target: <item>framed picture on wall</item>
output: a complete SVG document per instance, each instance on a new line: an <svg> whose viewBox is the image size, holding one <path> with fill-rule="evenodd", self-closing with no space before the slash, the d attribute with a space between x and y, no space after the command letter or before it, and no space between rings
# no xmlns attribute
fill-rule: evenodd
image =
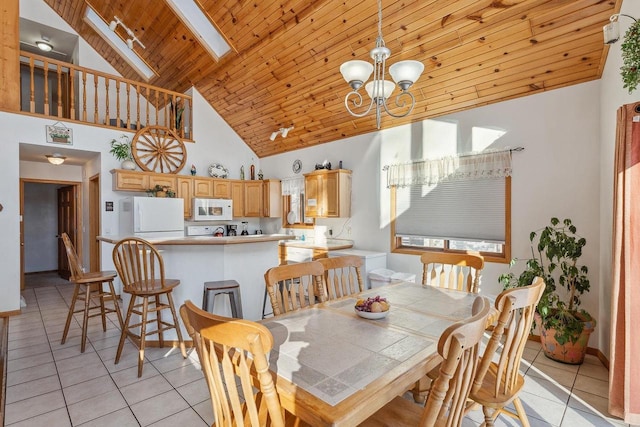
<svg viewBox="0 0 640 427"><path fill-rule="evenodd" d="M68 145L72 145L73 142L72 129L67 127L63 124L59 122L53 125L46 125L46 141L49 143L61 144Z"/></svg>

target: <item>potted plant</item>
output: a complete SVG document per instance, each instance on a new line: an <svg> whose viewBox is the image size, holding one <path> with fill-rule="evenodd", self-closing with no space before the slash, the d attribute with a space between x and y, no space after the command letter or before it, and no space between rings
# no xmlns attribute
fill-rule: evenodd
<svg viewBox="0 0 640 427"><path fill-rule="evenodd" d="M127 170L135 170L136 166L135 162L133 160L131 149L131 145L128 137L124 134L117 139L112 139L110 144L111 148L110 152L117 160L121 161L121 168Z"/></svg>
<svg viewBox="0 0 640 427"><path fill-rule="evenodd" d="M175 198L176 194L174 190L167 186L155 185L155 187L145 190L149 197L162 197Z"/></svg>
<svg viewBox="0 0 640 427"><path fill-rule="evenodd" d="M525 270L517 276L512 272L500 275L499 280L505 288L530 285L537 275L545 280L546 287L537 307L536 320L534 327L539 324L541 342L545 355L550 358L564 363L579 364L583 362L587 347L589 337L596 323L592 316L584 310L578 308L581 302L580 297L589 290L588 267L584 265L578 265L586 240L576 234L576 228L570 219L565 219L561 222L556 218L551 218L550 224L540 230L529 233L532 255L526 262ZM512 266L519 260L515 259L511 261Z"/></svg>

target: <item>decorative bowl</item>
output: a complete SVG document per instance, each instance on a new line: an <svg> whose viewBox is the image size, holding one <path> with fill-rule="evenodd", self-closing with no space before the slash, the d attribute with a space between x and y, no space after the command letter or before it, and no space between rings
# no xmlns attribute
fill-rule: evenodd
<svg viewBox="0 0 640 427"><path fill-rule="evenodd" d="M385 318L388 314L390 310L388 310L380 312L370 312L360 311L354 308L354 310L358 316L362 317L362 318L374 320Z"/></svg>

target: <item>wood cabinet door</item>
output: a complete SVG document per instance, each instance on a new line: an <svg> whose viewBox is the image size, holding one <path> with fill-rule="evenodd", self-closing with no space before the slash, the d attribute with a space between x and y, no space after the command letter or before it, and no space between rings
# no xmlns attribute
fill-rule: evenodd
<svg viewBox="0 0 640 427"><path fill-rule="evenodd" d="M150 188L149 183L149 175L144 173L136 172L128 172L116 170L114 173L115 174L114 185L114 190L137 191L144 191Z"/></svg>
<svg viewBox="0 0 640 427"><path fill-rule="evenodd" d="M305 178L305 217L319 217L321 214L321 202L320 197L322 180L322 176L309 176Z"/></svg>
<svg viewBox="0 0 640 427"><path fill-rule="evenodd" d="M244 216L244 183L241 181L231 182L231 198L233 202L233 208L232 206L233 214L234 218Z"/></svg>
<svg viewBox="0 0 640 427"><path fill-rule="evenodd" d="M149 175L149 188L155 188L156 184L162 187L167 187L175 191L176 191L177 187L177 177L168 175L167 174L163 175L157 174L159 175Z"/></svg>
<svg viewBox="0 0 640 427"><path fill-rule="evenodd" d="M214 188L212 179L201 178L199 179L193 179L193 196L195 197L214 198Z"/></svg>
<svg viewBox="0 0 640 427"><path fill-rule="evenodd" d="M262 182L246 182L244 192L244 217L260 217L262 213Z"/></svg>
<svg viewBox="0 0 640 427"><path fill-rule="evenodd" d="M193 180L190 178L177 178L177 185L176 194L178 198L182 198L184 202L184 217L189 219L192 215L192 210L193 206L192 197Z"/></svg>
<svg viewBox="0 0 640 427"><path fill-rule="evenodd" d="M339 207L340 209L339 200L339 173L329 173L324 177L323 188L323 216L330 217L340 217Z"/></svg>
<svg viewBox="0 0 640 427"><path fill-rule="evenodd" d="M231 198L231 188L229 180L217 179L213 179L213 198L220 198L227 199Z"/></svg>
<svg viewBox="0 0 640 427"><path fill-rule="evenodd" d="M263 180L263 217L277 218L282 216L282 197L281 182L278 180Z"/></svg>

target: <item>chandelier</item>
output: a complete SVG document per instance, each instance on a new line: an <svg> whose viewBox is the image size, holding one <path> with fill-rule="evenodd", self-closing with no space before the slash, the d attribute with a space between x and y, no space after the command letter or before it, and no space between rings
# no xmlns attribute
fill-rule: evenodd
<svg viewBox="0 0 640 427"><path fill-rule="evenodd" d="M394 82L385 79L386 60L390 57L391 51L385 45L382 35L382 7L381 0L378 0L378 35L376 39L376 46L370 51L370 55L373 60L373 65L368 62L360 60L353 60L343 63L340 68L341 74L352 89L345 97L345 107L350 114L356 117L363 117L368 114L375 104L376 122L377 128L380 128L380 117L382 108L391 116L397 118L405 117L412 112L415 104L415 98L408 90L411 86L420 76L425 68L421 62L413 60L406 60L395 63L389 67L389 73L401 90L399 94L395 96L395 105L400 108L408 108L404 113L395 114L390 111L387 102L395 88ZM363 97L357 90L364 85L371 100L367 109L359 113L351 109L349 99L353 103L353 107L358 108L363 106ZM373 81L365 83L373 72ZM411 104L406 103L409 99Z"/></svg>

